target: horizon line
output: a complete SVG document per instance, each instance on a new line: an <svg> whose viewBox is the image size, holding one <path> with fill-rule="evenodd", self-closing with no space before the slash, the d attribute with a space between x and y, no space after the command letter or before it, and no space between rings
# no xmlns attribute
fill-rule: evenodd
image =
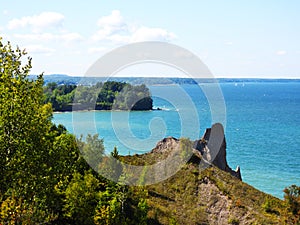
<svg viewBox="0 0 300 225"><path fill-rule="evenodd" d="M82 77L91 78L106 78L110 77L115 78L150 78L154 79L169 78L190 79L261 79L270 80L274 79L291 80L298 80L300 79L300 75L299 77L196 77L176 76L128 76L130 75L122 76L100 76L94 75L96 76L75 75L62 74L58 73L55 73L51 74L43 74L43 76L60 76L77 77L84 78ZM28 74L31 76L38 76L38 74Z"/></svg>

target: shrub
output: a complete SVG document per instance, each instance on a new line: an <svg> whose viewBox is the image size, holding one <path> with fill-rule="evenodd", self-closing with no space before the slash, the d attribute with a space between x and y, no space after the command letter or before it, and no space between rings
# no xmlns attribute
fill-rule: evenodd
<svg viewBox="0 0 300 225"><path fill-rule="evenodd" d="M284 189L284 194L285 192L284 199L288 205L290 211L295 215L296 215L300 216L300 187L295 185L291 185L291 186Z"/></svg>
<svg viewBox="0 0 300 225"><path fill-rule="evenodd" d="M228 221L229 224L235 225L239 225L240 222L239 219L235 218L229 218Z"/></svg>

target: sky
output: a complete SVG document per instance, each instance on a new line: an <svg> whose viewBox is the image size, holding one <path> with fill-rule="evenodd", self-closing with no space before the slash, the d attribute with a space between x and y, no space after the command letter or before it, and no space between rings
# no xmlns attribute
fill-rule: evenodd
<svg viewBox="0 0 300 225"><path fill-rule="evenodd" d="M118 1L87 0L83 1L58 0L13 0L7 1L1 0L0 13L0 34L3 43L9 41L14 45L26 50L33 59L32 74L66 74L76 76L83 75L94 62L106 53L120 46L141 41L159 41L166 42L180 46L196 54L209 69L215 77L250 78L300 78L300 1L296 0L202 0L146 1L142 0ZM156 75L160 73L175 73L173 69L157 67L137 67L131 71L143 74L147 70L150 75Z"/></svg>

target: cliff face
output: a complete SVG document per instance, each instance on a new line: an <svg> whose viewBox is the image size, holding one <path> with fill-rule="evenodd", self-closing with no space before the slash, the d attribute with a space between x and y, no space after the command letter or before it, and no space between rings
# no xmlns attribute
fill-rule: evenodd
<svg viewBox="0 0 300 225"><path fill-rule="evenodd" d="M223 126L220 124L214 124L211 128L207 128L206 131L201 139L194 142L194 148L198 150L201 154L205 161L209 162L216 166L220 169L224 171L229 173L239 179L242 180L242 179L239 165L235 171L230 168L227 162L226 155L226 140L225 138Z"/></svg>

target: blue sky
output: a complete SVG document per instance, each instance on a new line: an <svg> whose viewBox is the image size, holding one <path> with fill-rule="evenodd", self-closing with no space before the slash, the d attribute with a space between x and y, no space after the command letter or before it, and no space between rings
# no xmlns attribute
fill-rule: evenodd
<svg viewBox="0 0 300 225"><path fill-rule="evenodd" d="M37 74L42 72L46 74L59 73L73 75L83 75L90 65L105 53L119 46L130 43L141 41L166 41L180 46L189 50L199 56L216 77L250 77L273 78L300 78L300 0L251 0L245 1L239 0L181 1L102 1L98 0L74 1L65 0L61 1L53 0L34 1L12 0L1 4L0 13L0 36L16 45L26 49L33 58L33 66L32 73Z"/></svg>

